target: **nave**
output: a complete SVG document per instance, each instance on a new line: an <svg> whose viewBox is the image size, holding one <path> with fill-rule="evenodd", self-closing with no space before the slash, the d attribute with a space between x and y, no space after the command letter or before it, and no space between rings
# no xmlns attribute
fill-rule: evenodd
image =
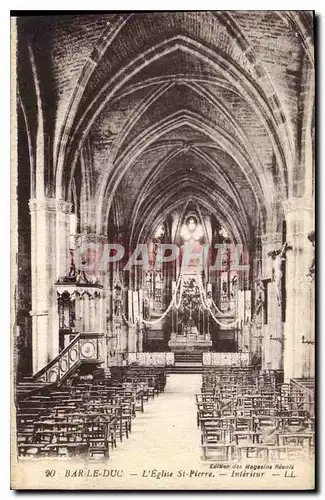
<svg viewBox="0 0 325 500"><path fill-rule="evenodd" d="M130 469L144 469L151 470L159 464L159 468L167 468L171 470L179 469L181 464L182 468L198 467L200 463L200 433L196 425L195 393L200 392L201 374L169 374L164 393L159 397L149 401L144 413L139 415L134 422L134 428L131 439L118 448L112 457L112 466L121 467L126 463ZM141 452L141 461L139 461L139 452Z"/></svg>
<svg viewBox="0 0 325 500"><path fill-rule="evenodd" d="M211 463L234 464L247 460L260 462L308 460L314 455L315 307L315 143L313 12L224 11L194 12L123 12L60 16L28 16L17 19L17 234L12 247L16 253L15 322L13 326L13 377L14 381L18 462L26 468L34 461L93 464L126 470L138 474L147 469L210 470Z"/></svg>
<svg viewBox="0 0 325 500"><path fill-rule="evenodd" d="M303 386L283 384L275 374L263 374L249 367L209 368L198 374L166 373L166 369L134 366L123 369L112 369L110 378L102 372L89 376L85 375L62 387L42 389L33 395L26 391L21 393L17 413L18 429L17 436L19 455L23 457L41 457L80 458L89 461L107 462L115 468L122 469L126 465L137 474L152 474L153 464L176 469L180 467L192 469L209 460L228 462L259 459L265 462L299 460L311 460L314 453L314 407L312 391Z"/></svg>

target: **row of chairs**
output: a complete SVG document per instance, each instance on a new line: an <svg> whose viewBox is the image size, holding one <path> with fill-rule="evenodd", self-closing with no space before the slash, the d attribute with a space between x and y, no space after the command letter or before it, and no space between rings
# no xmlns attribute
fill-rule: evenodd
<svg viewBox="0 0 325 500"><path fill-rule="evenodd" d="M16 418L17 422L17 441L18 455L31 457L50 456L77 456L81 455L92 457L99 455L108 458L113 450L117 447L117 443L129 438L132 428L132 421L136 416L138 412L144 412L145 403L163 392L166 381L166 375L164 369L156 368L137 367L137 369L112 370L109 376L104 375L90 380L84 380L76 379L59 388L40 390L38 394L20 398L17 402Z"/></svg>
<svg viewBox="0 0 325 500"><path fill-rule="evenodd" d="M282 388L281 376L277 373L260 373L248 368L237 368L228 368L210 369L202 374L201 394L196 394L197 418L197 424L201 431L201 443L203 459L238 460L245 458L261 458L265 460L278 460L312 456L314 452L314 415L305 408L297 408L296 404L290 404L290 397L284 398Z"/></svg>

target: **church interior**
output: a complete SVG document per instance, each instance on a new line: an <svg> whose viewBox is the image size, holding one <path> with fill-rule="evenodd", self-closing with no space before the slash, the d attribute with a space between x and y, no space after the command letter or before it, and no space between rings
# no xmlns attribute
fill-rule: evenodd
<svg viewBox="0 0 325 500"><path fill-rule="evenodd" d="M313 12L305 11L199 11L26 16L16 18L17 190L17 271L13 352L14 364L17 450L19 458L94 456L116 464L139 453L140 441L149 458L154 435L156 450L206 461L212 458L227 461L255 458L266 460L310 459L314 454L315 276L315 133ZM174 422L168 438L159 437L159 429Z"/></svg>

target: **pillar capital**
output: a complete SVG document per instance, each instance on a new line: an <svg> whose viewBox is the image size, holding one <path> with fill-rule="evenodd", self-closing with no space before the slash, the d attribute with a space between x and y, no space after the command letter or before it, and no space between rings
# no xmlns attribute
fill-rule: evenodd
<svg viewBox="0 0 325 500"><path fill-rule="evenodd" d="M68 202L54 198L45 198L39 199L33 198L29 200L29 204L30 212L40 211L57 212L70 213L72 209L72 204Z"/></svg>
<svg viewBox="0 0 325 500"><path fill-rule="evenodd" d="M94 243L101 243L103 244L108 242L108 239L107 235L95 233L89 233L83 232L85 233L80 233L75 235L76 242L77 246L81 246L81 244Z"/></svg>
<svg viewBox="0 0 325 500"><path fill-rule="evenodd" d="M279 232L270 232L261 235L261 242L263 246L271 244L281 244L282 242L282 234Z"/></svg>

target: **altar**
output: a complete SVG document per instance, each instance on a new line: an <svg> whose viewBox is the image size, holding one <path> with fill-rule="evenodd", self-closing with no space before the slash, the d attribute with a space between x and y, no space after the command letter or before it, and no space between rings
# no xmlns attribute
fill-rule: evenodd
<svg viewBox="0 0 325 500"><path fill-rule="evenodd" d="M200 278L190 269L185 269L181 279L180 290L177 304L179 306L172 309L172 330L168 346L173 353L186 353L201 354L210 350L212 346L211 337L209 331L209 327L208 312L204 306L199 288Z"/></svg>
<svg viewBox="0 0 325 500"><path fill-rule="evenodd" d="M211 338L209 333L202 334L201 335L193 321L184 331L184 334L180 334L172 333L170 341L169 340L168 345L172 352L194 352L198 353L207 352L212 347L212 343Z"/></svg>
<svg viewBox="0 0 325 500"><path fill-rule="evenodd" d="M170 342L169 340L168 345L172 352L208 352L212 346L212 342L209 334L203 335L198 334L178 335L172 332Z"/></svg>

